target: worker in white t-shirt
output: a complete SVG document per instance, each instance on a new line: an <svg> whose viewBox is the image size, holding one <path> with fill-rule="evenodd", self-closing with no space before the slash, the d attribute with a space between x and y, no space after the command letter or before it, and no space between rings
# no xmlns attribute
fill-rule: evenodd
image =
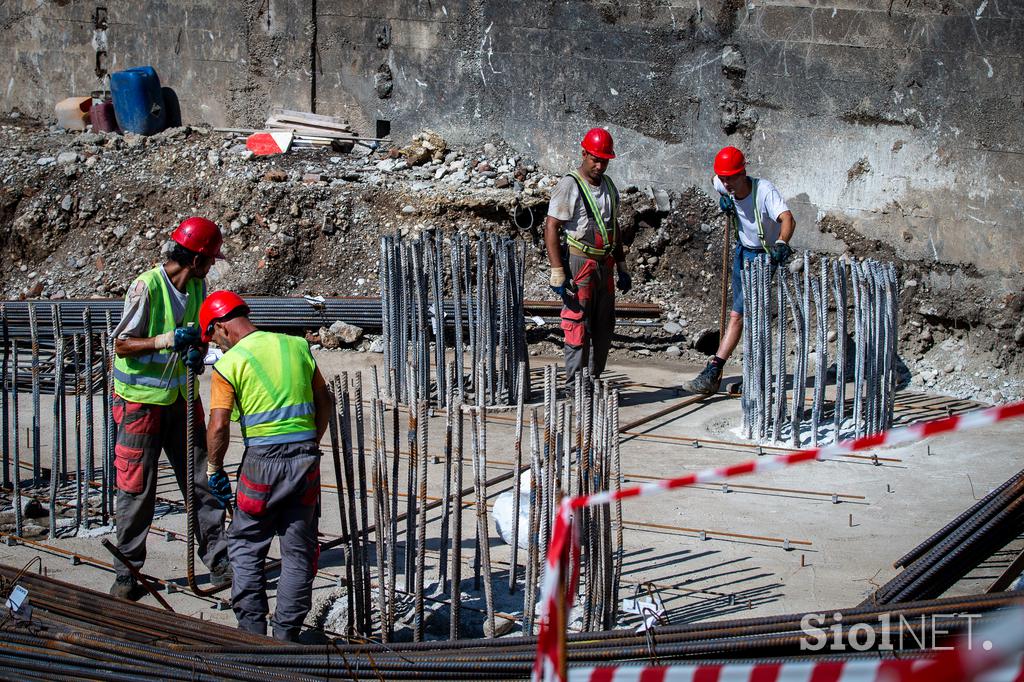
<svg viewBox="0 0 1024 682"><path fill-rule="evenodd" d="M784 263L792 253L789 243L794 233L795 221L780 192L770 181L760 178L752 178L746 174L745 158L739 149L729 146L720 150L715 159L713 186L720 196L720 208L728 216L729 228L736 230L736 245L731 272L732 308L726 330L716 353L697 377L683 384L683 389L692 393L709 395L718 391L725 364L740 340L743 324L743 297L741 279L743 263L766 253L776 265Z"/></svg>

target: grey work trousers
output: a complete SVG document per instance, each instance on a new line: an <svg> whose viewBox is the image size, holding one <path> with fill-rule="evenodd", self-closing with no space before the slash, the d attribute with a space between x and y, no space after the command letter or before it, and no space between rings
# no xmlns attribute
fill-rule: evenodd
<svg viewBox="0 0 1024 682"><path fill-rule="evenodd" d="M239 474L236 511L228 531L228 549L233 570L232 605L240 630L266 635L268 608L265 562L274 535L280 536L281 565L275 613L271 621L273 635L277 640L296 641L311 606L312 584L319 552L318 530L320 480L320 452L316 445L310 441L305 443L247 448Z"/></svg>
<svg viewBox="0 0 1024 682"><path fill-rule="evenodd" d="M113 402L113 414L118 427L115 448L116 481L118 489L115 517L118 548L136 568L141 569L146 559L146 540L152 523L157 491L159 457L161 450L165 452L183 496L188 494L186 483L186 403L181 395L174 404L164 406L130 402L116 395ZM194 403L195 427L193 458L197 524L195 529L199 556L209 569L228 559L224 526L225 510L209 491L207 473L206 430L201 400ZM115 559L114 564L118 576L131 576L129 569Z"/></svg>
<svg viewBox="0 0 1024 682"><path fill-rule="evenodd" d="M564 334L565 371L567 387L573 387L576 375L586 366L593 378L599 377L605 367L615 324L615 260L610 256L599 260L570 254L569 265L573 282L577 289L575 295L567 291L563 299L563 308L561 314L561 324Z"/></svg>

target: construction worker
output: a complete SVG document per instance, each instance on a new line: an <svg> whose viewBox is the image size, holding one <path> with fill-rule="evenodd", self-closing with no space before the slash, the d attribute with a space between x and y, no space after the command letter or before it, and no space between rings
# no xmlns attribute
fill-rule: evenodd
<svg viewBox="0 0 1024 682"><path fill-rule="evenodd" d="M137 569L143 566L146 556L146 540L153 517L157 488L159 453L164 450L183 495L189 495L189 483L195 486L199 556L210 571L210 583L217 587L231 580L224 530L225 507L210 494L205 477L197 473L195 481L186 482L187 455L194 459L194 472L206 471L205 433L201 433L191 454L186 452L186 363L200 374L207 349L200 339L197 316L205 293L204 279L221 252L223 237L216 223L201 217L190 217L173 230L167 262L141 274L128 289L121 321L114 332L114 388L113 415L118 427L115 448L117 496L116 527L118 548ZM126 566L115 560L116 579L109 593L117 597L134 600L146 593ZM194 410L200 429L204 421L201 401L196 398Z"/></svg>
<svg viewBox="0 0 1024 682"><path fill-rule="evenodd" d="M718 391L725 364L740 340L743 326L743 296L741 280L743 263L767 254L776 266L785 263L793 252L789 244L795 229L795 220L778 189L769 180L747 176L744 154L737 147L727 146L719 151L714 161L713 185L719 196L719 206L728 219L727 229L735 230L736 242L731 271L732 307L724 335L715 354L697 377L683 384L683 389L692 393L709 395Z"/></svg>
<svg viewBox="0 0 1024 682"><path fill-rule="evenodd" d="M591 128L583 138L580 166L561 179L551 194L545 226L545 240L550 266L550 288L562 299L561 324L564 333L565 369L567 387L572 390L576 376L586 365L592 377L597 378L605 368L615 322L614 298L616 285L624 293L631 289L631 278L627 269L617 222L618 191L606 172L610 160L615 158L612 136L603 128ZM564 254L561 240L563 229L567 248Z"/></svg>
<svg viewBox="0 0 1024 682"><path fill-rule="evenodd" d="M212 341L226 352L215 364L211 382L210 422L207 430L209 487L224 501L230 501L231 487L223 468L232 419L240 423L245 447L237 483L236 509L228 533L228 548L233 569L232 604L240 630L266 635L268 608L264 564L274 535L280 536L281 567L275 613L271 621L273 636L279 640L296 641L311 604L312 583L319 551L318 534L321 441L334 403L305 339L258 330L248 318L249 310L238 294L220 290L206 298L199 314L204 343Z"/></svg>

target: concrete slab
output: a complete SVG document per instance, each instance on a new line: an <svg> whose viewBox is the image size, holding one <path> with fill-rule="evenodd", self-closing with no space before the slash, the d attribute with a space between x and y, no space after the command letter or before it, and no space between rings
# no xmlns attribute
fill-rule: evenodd
<svg viewBox="0 0 1024 682"><path fill-rule="evenodd" d="M1019 441L1024 432L1024 422L1009 423L876 452L880 462L855 458L807 464L769 474L737 478L727 486L705 485L623 502L625 550L622 597L632 597L634 590L658 590L673 622L748 615L756 616L854 605L897 572L890 563L1021 468ZM626 485L741 461L757 457L757 446L737 438L733 432L740 422L739 399L718 396L650 422L624 435L620 451ZM21 566L38 556L48 575L105 591L112 580L109 557L95 536L36 540L34 545L0 546L0 562ZM657 359L615 361L608 374L622 389L621 422L626 423L681 399L673 389L682 375L699 369ZM149 543L146 572L183 585L185 572L184 513L172 473L161 471L160 504ZM488 477L511 470L514 422L509 413L492 413L488 423ZM522 589L509 596L506 585L510 553L489 521L497 609L513 614L522 607ZM380 355L337 351L316 354L325 376L363 371L364 397L371 396L370 371ZM325 438L321 530L326 540L339 536L340 528L332 458ZM474 511L468 497L463 512L464 545L463 574L469 620L479 620L480 594L471 589ZM167 596L175 611L234 625L232 612L218 609L219 600L178 593ZM314 592L319 603L331 602L344 569L341 549L323 553ZM441 495L442 465L433 459L443 451L444 417L439 413L429 418L428 491L431 498ZM945 406L920 395L901 393L897 413L906 417L942 416ZM440 511L430 513L427 537L428 579L436 575ZM50 401L42 396L42 456L46 467L50 457ZM241 440L236 433L227 460L232 471L242 459ZM23 393L19 412L22 428L31 421L31 402ZM512 486L509 481L488 491L489 502ZM533 371L559 358L533 357ZM469 485L473 475L467 461L463 479ZM26 492L46 499L48 491L41 489ZM197 560L197 569L205 581L205 570ZM390 455L391 426L387 425Z"/></svg>

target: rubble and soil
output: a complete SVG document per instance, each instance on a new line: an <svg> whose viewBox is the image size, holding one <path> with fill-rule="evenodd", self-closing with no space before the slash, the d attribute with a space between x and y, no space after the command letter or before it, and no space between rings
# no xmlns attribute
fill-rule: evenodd
<svg viewBox="0 0 1024 682"><path fill-rule="evenodd" d="M208 285L263 295L376 296L380 235L438 230L474 234L484 231L515 235L528 242L526 298L550 299L542 232L548 194L560 177L497 138L475 149L451 149L439 135L427 130L405 145L373 149L359 145L344 155L326 148L302 148L275 157L254 157L236 137L201 127L177 127L153 136L61 132L24 116L0 118L0 249L0 279L4 298L49 300L77 297L120 297L138 271L160 261L169 230L188 215L205 215L223 225L229 260L215 266ZM911 373L911 386L987 401L1010 401L1023 395L1024 297L1018 292L996 300L980 287L980 276L971 266L899 260L891 246L863 237L836 216L824 216L816 228L843 240L850 256L897 260L902 280L900 355ZM699 363L717 344L723 221L716 204L703 189L622 187L621 222L635 288L623 299L660 304L664 318L654 325L618 327L615 353L631 356L665 355ZM531 353L556 353L560 337L557 324L530 325ZM375 351L383 346L371 336L341 342L325 329L331 343Z"/></svg>

